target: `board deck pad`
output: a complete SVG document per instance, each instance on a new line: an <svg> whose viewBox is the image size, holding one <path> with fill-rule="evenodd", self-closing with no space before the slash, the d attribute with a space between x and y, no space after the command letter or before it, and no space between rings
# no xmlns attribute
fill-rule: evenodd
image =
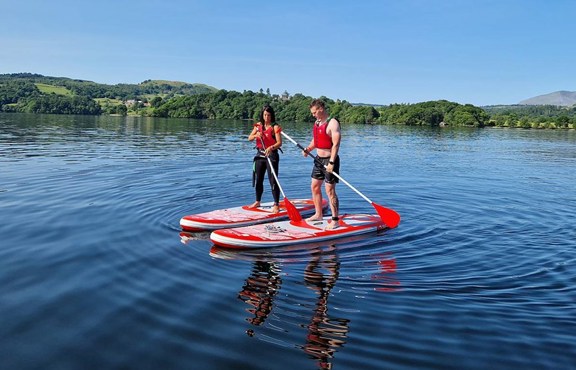
<svg viewBox="0 0 576 370"><path fill-rule="evenodd" d="M252 208L248 205L241 206L195 214L182 217L180 221L180 225L183 230L196 232L238 227L251 225L260 223L273 222L288 219L288 214L286 209L284 199L279 204L280 208L280 212L276 214L272 213L273 202L262 203L260 207ZM313 215L315 211L312 199L291 199L290 201L300 213L302 217ZM323 198L323 209L327 208L328 202Z"/></svg>
<svg viewBox="0 0 576 370"><path fill-rule="evenodd" d="M297 244L323 242L387 229L386 225L378 215L362 214L349 214L340 216L340 227L332 230L325 230L330 221L330 217L324 217L322 221L306 221L294 222L289 220L213 231L210 235L210 239L216 246L230 248L265 248L285 246Z"/></svg>

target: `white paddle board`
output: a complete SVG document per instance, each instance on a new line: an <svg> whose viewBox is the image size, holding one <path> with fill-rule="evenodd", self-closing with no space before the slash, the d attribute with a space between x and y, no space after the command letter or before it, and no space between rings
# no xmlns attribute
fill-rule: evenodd
<svg viewBox="0 0 576 370"><path fill-rule="evenodd" d="M379 231L388 228L378 215L360 214L347 214L340 217L340 227L328 231L326 227L330 221L330 217L325 217L320 221L306 221L294 222L289 220L213 231L210 235L210 239L216 246L228 248L265 248L324 242Z"/></svg>
<svg viewBox="0 0 576 370"><path fill-rule="evenodd" d="M272 213L273 202L262 203L260 207L252 208L248 205L216 210L208 212L184 216L180 221L181 228L185 231L196 232L238 227L288 219L288 214L283 200L279 203L280 209L280 213ZM303 217L313 215L315 211L312 199L290 199L290 202L293 204ZM328 202L323 198L323 208L327 208Z"/></svg>

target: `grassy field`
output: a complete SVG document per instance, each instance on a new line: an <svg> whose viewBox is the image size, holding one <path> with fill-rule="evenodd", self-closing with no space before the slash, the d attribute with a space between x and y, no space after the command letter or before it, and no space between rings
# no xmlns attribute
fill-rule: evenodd
<svg viewBox="0 0 576 370"><path fill-rule="evenodd" d="M39 90L43 93L47 94L54 93L58 95L61 95L70 96L74 95L73 92L64 87L59 86L55 86L41 83L35 83L35 84Z"/></svg>
<svg viewBox="0 0 576 370"><path fill-rule="evenodd" d="M106 104L113 105L117 105L122 103L122 101L117 99L103 98L95 98L94 100L96 101L102 106Z"/></svg>

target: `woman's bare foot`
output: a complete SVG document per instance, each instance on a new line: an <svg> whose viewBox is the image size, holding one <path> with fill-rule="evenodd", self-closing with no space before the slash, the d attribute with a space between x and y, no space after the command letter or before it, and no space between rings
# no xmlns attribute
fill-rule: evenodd
<svg viewBox="0 0 576 370"><path fill-rule="evenodd" d="M272 211L270 211L274 214L280 213L279 212L279 206L278 204L274 204L272 208Z"/></svg>
<svg viewBox="0 0 576 370"><path fill-rule="evenodd" d="M308 218L306 218L306 221L321 221L323 220L323 216L321 215L314 214L314 215Z"/></svg>
<svg viewBox="0 0 576 370"><path fill-rule="evenodd" d="M336 229L340 227L339 221L337 220L331 220L333 221L329 222L325 228L325 230L332 230Z"/></svg>
<svg viewBox="0 0 576 370"><path fill-rule="evenodd" d="M255 201L249 208L255 208L260 207L260 203L259 201Z"/></svg>

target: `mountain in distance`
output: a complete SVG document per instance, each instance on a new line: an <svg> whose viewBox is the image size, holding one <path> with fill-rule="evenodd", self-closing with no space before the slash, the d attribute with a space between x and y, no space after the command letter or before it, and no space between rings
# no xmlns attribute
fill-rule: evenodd
<svg viewBox="0 0 576 370"><path fill-rule="evenodd" d="M524 105L548 105L565 106L569 107L576 104L576 91L558 91L552 93L541 95L524 100L523 100L517 104Z"/></svg>

